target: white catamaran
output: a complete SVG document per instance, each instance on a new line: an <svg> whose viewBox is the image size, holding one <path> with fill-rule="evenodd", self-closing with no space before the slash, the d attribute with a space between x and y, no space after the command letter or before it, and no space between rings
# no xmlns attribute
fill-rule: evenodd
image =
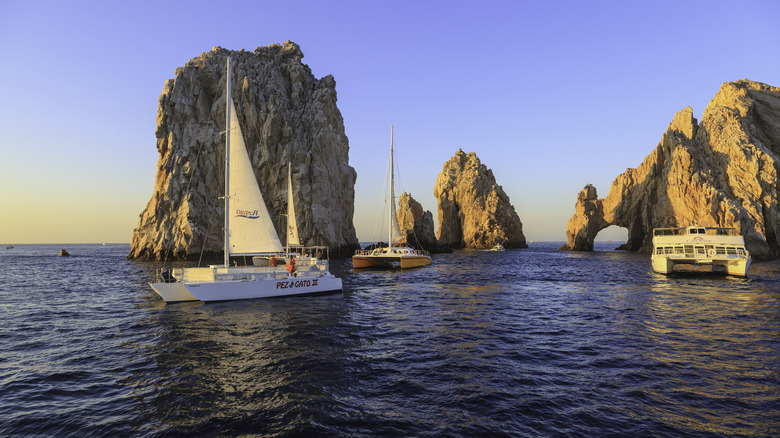
<svg viewBox="0 0 780 438"><path fill-rule="evenodd" d="M700 265L723 266L729 275L746 276L751 263L751 258L745 247L744 238L733 228L690 226L677 228L657 228L653 230L653 252L651 256L652 267L654 271L663 274L673 273L676 265Z"/></svg>
<svg viewBox="0 0 780 438"><path fill-rule="evenodd" d="M393 144L393 128L391 127L390 165L389 180L390 197L389 220L389 246L376 248L369 250L357 250L352 258L353 268L391 268L395 267L406 268L412 268L432 264L429 252L424 250L416 250L407 246L399 246L404 243L404 238L401 234L396 211L394 191Z"/></svg>
<svg viewBox="0 0 780 438"><path fill-rule="evenodd" d="M159 282L149 284L166 302L193 301L219 301L335 292L342 290L342 280L329 273L329 255L327 247L302 247L299 242L292 197L291 172L288 164L288 228L287 251L284 251L261 194L246 148L231 96L230 73L230 57L227 61L226 112L225 207L224 264L205 267L177 268L161 271L158 275ZM253 266L229 266L230 255L237 256L253 256ZM276 256L285 262L285 266L276 266Z"/></svg>

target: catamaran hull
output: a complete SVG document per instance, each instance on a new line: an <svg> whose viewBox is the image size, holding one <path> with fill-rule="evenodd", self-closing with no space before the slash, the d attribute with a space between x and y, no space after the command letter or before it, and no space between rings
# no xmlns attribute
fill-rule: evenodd
<svg viewBox="0 0 780 438"><path fill-rule="evenodd" d="M169 302L197 301L198 299L189 293L189 292L183 283L177 282L172 282L170 283L149 283L152 288L164 301Z"/></svg>
<svg viewBox="0 0 780 438"><path fill-rule="evenodd" d="M243 281L195 282L150 283L151 288L167 302L198 301L208 302L303 295L332 293L342 291L342 280L331 275L316 277L290 277L282 279L270 279Z"/></svg>
<svg viewBox="0 0 780 438"><path fill-rule="evenodd" d="M752 261L750 257L735 259L716 259L688 258L661 256L653 255L651 259L653 270L658 273L665 274L670 274L675 272L674 267L679 264L704 265L722 266L726 268L726 272L730 275L746 277Z"/></svg>
<svg viewBox="0 0 780 438"><path fill-rule="evenodd" d="M404 269L424 266L433 264L430 257L420 256L396 257L383 257L361 256L352 256L353 268L357 269L368 268L400 268Z"/></svg>

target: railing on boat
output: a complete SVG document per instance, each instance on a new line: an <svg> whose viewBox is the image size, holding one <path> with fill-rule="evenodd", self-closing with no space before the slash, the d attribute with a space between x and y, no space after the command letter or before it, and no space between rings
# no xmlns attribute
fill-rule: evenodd
<svg viewBox="0 0 780 438"><path fill-rule="evenodd" d="M678 245L674 246L661 246L655 248L655 255L674 255L692 258L710 258L714 257L723 258L743 258L747 256L746 250L742 247L728 246L721 246L709 245L705 246L695 245Z"/></svg>
<svg viewBox="0 0 780 438"><path fill-rule="evenodd" d="M247 260L240 261L240 257L232 262L241 264L227 267L220 265L212 265L195 269L178 267L174 268L157 268L155 279L160 282L193 281L208 281L218 277L223 280L236 280L260 278L284 278L291 274L285 265L290 256L295 256L295 270L292 275L297 277L314 275L319 276L329 272L329 246L296 246L289 247L288 252L280 254L276 253L271 253L254 256ZM278 266L270 266L270 259L273 255L277 259ZM242 272L230 272L236 267L245 268ZM255 264L255 258L262 259L261 264Z"/></svg>
<svg viewBox="0 0 780 438"><path fill-rule="evenodd" d="M182 281L192 282L211 281L217 278L221 280L252 280L266 278L284 279L290 276L297 277L319 277L328 273L328 263L324 260L300 260L291 274L286 265L282 264L275 266L246 266L236 267L212 266L200 268L161 268L157 270L156 277L157 281L167 283Z"/></svg>
<svg viewBox="0 0 780 438"><path fill-rule="evenodd" d="M734 236L738 235L736 228L714 227L680 227L678 228L657 228L653 229L653 235L656 236L695 235L693 234L706 235Z"/></svg>
<svg viewBox="0 0 780 438"><path fill-rule="evenodd" d="M414 255L426 256L430 256L429 251L425 250L411 250L409 251L401 254L401 255L405 254ZM382 248L375 248L375 249L365 250L356 250L354 254L358 256L363 255L372 255L376 249L381 249Z"/></svg>

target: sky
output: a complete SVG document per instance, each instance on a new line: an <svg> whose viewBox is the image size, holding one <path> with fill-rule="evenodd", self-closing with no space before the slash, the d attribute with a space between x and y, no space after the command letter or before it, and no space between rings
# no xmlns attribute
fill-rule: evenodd
<svg viewBox="0 0 780 438"><path fill-rule="evenodd" d="M233 1L218 9L215 1L136 1L132 2L4 0L0 4L0 45L3 59L0 69L0 243L128 243L153 190L158 156L155 136L157 101L166 80L175 77L175 69L217 45L234 51L290 41L298 43L315 77L333 75L350 149L348 160L357 173L354 222L360 242L382 238L375 228L393 125L398 192L407 191L437 218L437 202L432 193L438 173L458 149L476 154L508 195L523 224L527 241L564 241L566 223L573 214L577 193L589 183L605 198L614 179L628 168L636 168L655 147L677 111L690 106L698 119L723 83L744 78L780 87L780 2L772 0L716 1L404 1ZM625 239L626 231L613 226L599 234L598 240Z"/></svg>

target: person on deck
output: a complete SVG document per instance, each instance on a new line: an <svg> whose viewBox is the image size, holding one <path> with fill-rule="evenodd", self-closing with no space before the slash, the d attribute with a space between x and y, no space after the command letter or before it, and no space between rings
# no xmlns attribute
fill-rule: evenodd
<svg viewBox="0 0 780 438"><path fill-rule="evenodd" d="M276 267L278 263L277 264L277 260L274 255L272 255L269 261L271 266Z"/></svg>
<svg viewBox="0 0 780 438"><path fill-rule="evenodd" d="M289 263L287 265L287 269L290 275L291 275L295 272L296 268L295 267L295 262L296 264L293 254L292 256L291 254Z"/></svg>

